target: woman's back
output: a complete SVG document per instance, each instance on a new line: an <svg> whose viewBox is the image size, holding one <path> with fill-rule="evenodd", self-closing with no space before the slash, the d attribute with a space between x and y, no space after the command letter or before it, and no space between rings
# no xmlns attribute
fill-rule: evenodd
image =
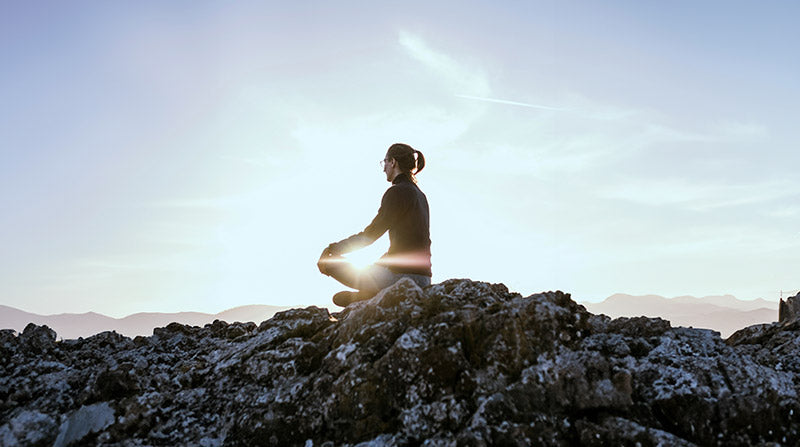
<svg viewBox="0 0 800 447"><path fill-rule="evenodd" d="M382 204L397 209L393 214L393 220L389 225L390 246L388 252L378 261L378 265L384 265L397 273L411 273L431 276L431 262L429 221L429 208L426 196L406 175L400 175L395 178L393 186L386 192Z"/></svg>

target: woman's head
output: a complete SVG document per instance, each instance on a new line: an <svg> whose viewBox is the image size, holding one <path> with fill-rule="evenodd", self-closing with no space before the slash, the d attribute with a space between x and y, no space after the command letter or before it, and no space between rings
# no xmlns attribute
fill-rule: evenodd
<svg viewBox="0 0 800 447"><path fill-rule="evenodd" d="M425 160L423 154L410 146L402 143L395 143L389 147L385 159L388 163L393 161L396 169L396 173L402 173L406 174L415 182L415 175L421 171L425 165ZM388 178L390 172L387 172L387 179L392 182L393 178Z"/></svg>

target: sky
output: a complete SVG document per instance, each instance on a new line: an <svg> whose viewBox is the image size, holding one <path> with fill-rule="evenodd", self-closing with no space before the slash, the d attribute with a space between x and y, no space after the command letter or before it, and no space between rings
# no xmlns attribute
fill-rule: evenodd
<svg viewBox="0 0 800 447"><path fill-rule="evenodd" d="M247 304L332 306L331 295L345 288L317 271L316 261L325 246L362 230L374 216L388 184L378 164L390 144L404 141L424 153L427 164L417 178L430 203L434 283L453 277L500 283L522 294L561 289L580 301L597 301L616 293L702 296L732 294L741 299L776 299L800 288L800 156L796 129L800 99L799 4L791 1L546 1L371 2L43 1L0 3L0 300L1 304L43 314L94 311L117 317L136 312L218 311ZM350 258L364 265L376 259L389 247L386 236Z"/></svg>

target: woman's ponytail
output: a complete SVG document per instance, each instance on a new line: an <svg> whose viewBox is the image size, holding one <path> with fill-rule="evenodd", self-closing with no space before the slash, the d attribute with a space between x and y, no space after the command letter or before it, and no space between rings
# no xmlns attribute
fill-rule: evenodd
<svg viewBox="0 0 800 447"><path fill-rule="evenodd" d="M416 154L416 169L415 174L420 172L425 166L425 159L423 155L420 151L416 150L414 150L414 154Z"/></svg>

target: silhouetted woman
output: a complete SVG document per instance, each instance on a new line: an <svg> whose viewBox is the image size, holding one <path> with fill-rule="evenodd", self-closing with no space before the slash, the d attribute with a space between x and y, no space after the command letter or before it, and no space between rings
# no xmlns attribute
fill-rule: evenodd
<svg viewBox="0 0 800 447"><path fill-rule="evenodd" d="M426 197L417 185L415 175L425 167L425 160L422 153L405 144L399 143L390 146L382 163L387 180L393 184L384 194L377 215L369 225L361 232L338 242L330 244L323 252L317 265L321 272L358 291L344 291L334 295L333 302L340 306L346 306L352 302L371 298L380 290L393 284L403 277L408 277L424 288L431 283L431 261L429 223L429 209ZM389 230L390 246L387 252L374 264L362 270L356 268L341 256L371 244Z"/></svg>

